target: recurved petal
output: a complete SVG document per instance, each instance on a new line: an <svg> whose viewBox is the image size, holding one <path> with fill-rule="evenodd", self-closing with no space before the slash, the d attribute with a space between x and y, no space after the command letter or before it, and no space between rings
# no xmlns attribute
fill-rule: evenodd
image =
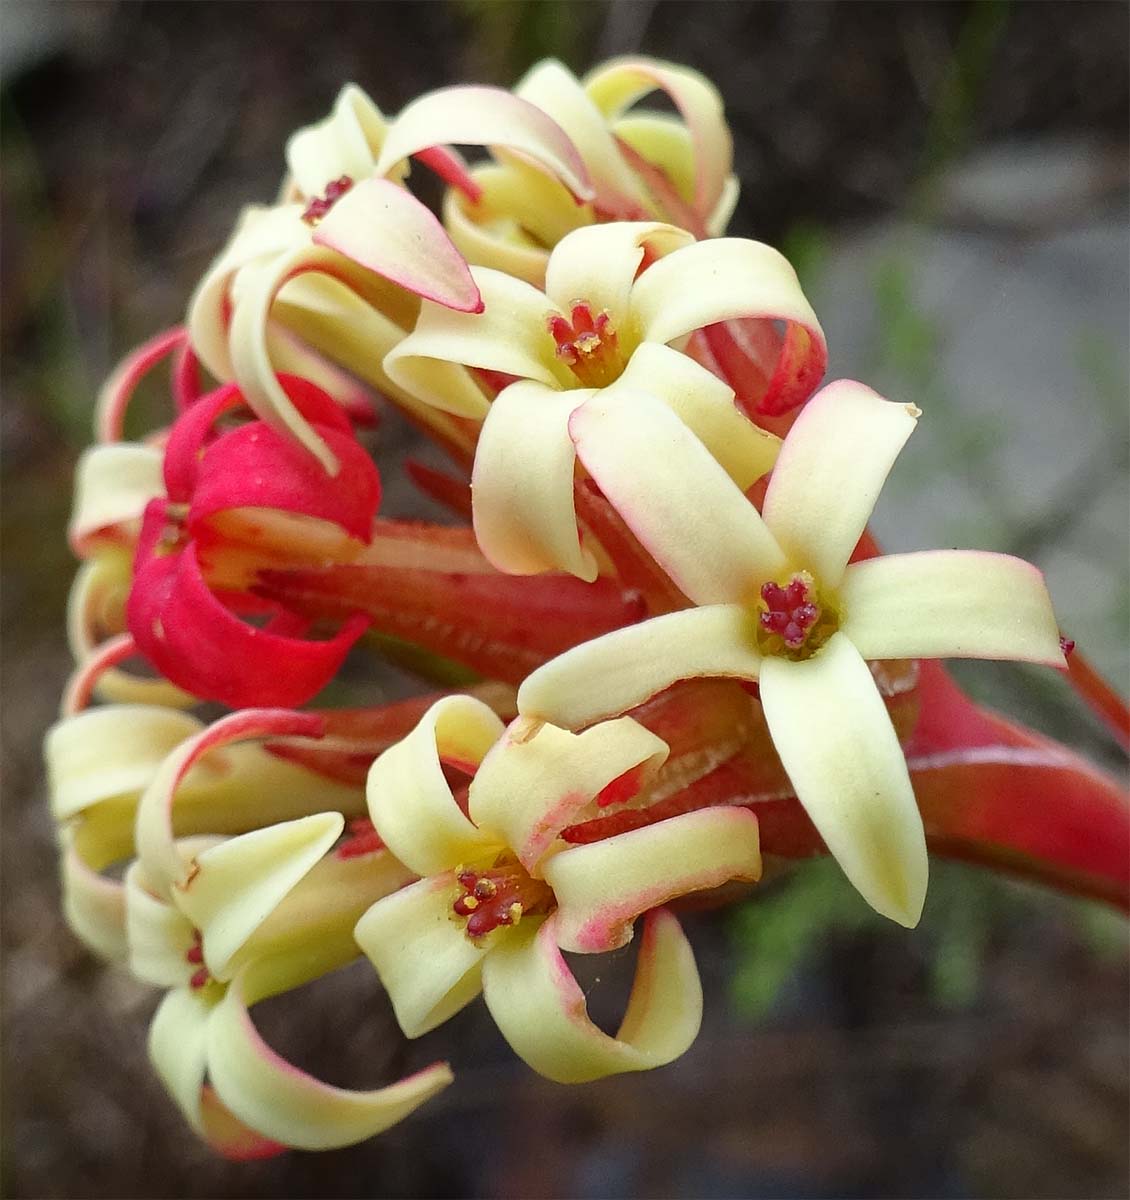
<svg viewBox="0 0 1130 1200"><path fill-rule="evenodd" d="M372 963L390 999L403 1033L416 1038L441 1024L477 997L481 989L481 965L486 953L512 933L508 930L497 930L473 941L467 936L465 923L452 909L462 890L450 872L421 880L375 903L357 923L353 937Z"/></svg>
<svg viewBox="0 0 1130 1200"><path fill-rule="evenodd" d="M518 720L488 754L470 787L469 812L479 827L497 833L528 871L536 875L538 862L562 828L571 823L577 813L613 781L642 766L637 786L642 787L666 759L668 748L663 741L629 717L599 724L579 735L545 724L531 737L526 723Z"/></svg>
<svg viewBox="0 0 1130 1200"><path fill-rule="evenodd" d="M464 312L481 312L483 303L466 263L434 215L407 190L384 179L366 179L354 185L332 208L313 231L313 242L339 252L345 257L420 296L441 305Z"/></svg>
<svg viewBox="0 0 1130 1200"><path fill-rule="evenodd" d="M84 557L93 550L100 534L118 542L135 530L149 501L164 494L162 475L162 453L158 448L139 444L118 442L91 447L84 452L75 468L75 496L68 532L70 543L76 554Z"/></svg>
<svg viewBox="0 0 1130 1200"><path fill-rule="evenodd" d="M820 325L799 284L794 269L780 253L767 245L742 238L715 238L691 244L651 265L636 281L631 298L632 312L640 327L643 340L667 343L703 327L734 318L759 318L797 323L812 331L822 340Z"/></svg>
<svg viewBox="0 0 1130 1200"><path fill-rule="evenodd" d="M170 1095L194 1130L204 1137L201 1103L201 1093L207 1069L206 1060L207 1029L209 1020L219 999L220 990L216 987L192 989L186 987L169 991L157 1008L149 1028L148 1053L151 1063Z"/></svg>
<svg viewBox="0 0 1130 1200"><path fill-rule="evenodd" d="M238 972L208 1024L206 1049L208 1074L219 1098L243 1121L277 1141L296 1148L312 1150L329 1149L353 1144L385 1130L405 1117L451 1082L454 1077L446 1063L437 1063L397 1083L366 1092L329 1086L284 1060L265 1043L253 1025L248 1008L264 995L263 966L254 962Z"/></svg>
<svg viewBox="0 0 1130 1200"><path fill-rule="evenodd" d="M1042 574L1032 564L1008 555L973 551L941 550L872 558L847 567L840 591L842 610L841 629L866 659L959 657L1009 659L1066 667L1056 620Z"/></svg>
<svg viewBox="0 0 1130 1200"><path fill-rule="evenodd" d="M681 679L707 676L756 680L762 660L756 646L755 614L741 605L712 605L663 615L582 643L535 670L522 684L517 695L520 714L572 729L627 711Z"/></svg>
<svg viewBox="0 0 1130 1200"><path fill-rule="evenodd" d="M862 384L842 379L825 387L807 405L790 430L777 459L763 505L764 519L796 568L811 571L822 587L837 588L848 560L865 527L895 459L913 430L920 412L913 406L886 401Z"/></svg>
<svg viewBox="0 0 1130 1200"><path fill-rule="evenodd" d="M688 356L658 343L645 342L636 349L618 382L619 386L647 393L664 401L704 445L742 492L773 467L781 444L778 438L756 425L736 408L733 390L711 372Z"/></svg>
<svg viewBox="0 0 1130 1200"><path fill-rule="evenodd" d="M869 669L847 636L839 631L813 657L797 662L775 656L763 660L760 681L761 700L773 742L799 799L831 852L856 888L876 911L907 927L915 927L920 917L927 886L928 865L924 833L903 753Z"/></svg>
<svg viewBox="0 0 1130 1200"><path fill-rule="evenodd" d="M202 934L204 960L213 976L223 976L231 959L261 924L331 847L344 828L344 818L338 812L326 812L276 824L225 840L194 855L187 879L173 891L175 903Z"/></svg>
<svg viewBox="0 0 1130 1200"><path fill-rule="evenodd" d="M755 881L762 875L757 818L744 808L708 808L672 818L588 844L565 849L545 863L545 878L555 892L559 907L555 918L557 944L566 951L593 953L619 948L631 940L635 918L680 896L717 887L731 880Z"/></svg>
<svg viewBox="0 0 1130 1200"><path fill-rule="evenodd" d="M527 575L562 570L591 583L599 572L593 555L581 543L574 504L575 455L567 424L574 409L595 393L586 389L559 392L532 381L521 381L503 389L492 405L481 430L472 473L473 516L476 539L482 552L495 567L508 574Z"/></svg>
<svg viewBox="0 0 1130 1200"><path fill-rule="evenodd" d="M548 330L547 320L556 310L544 294L530 285L489 268L475 267L471 271L486 308L480 314L461 313L424 301L415 329L384 358L384 370L391 379L410 393L444 411L452 408L449 400L422 369L432 360L481 368L539 382L549 387L564 389L576 382L566 366L556 358L554 341Z"/></svg>
<svg viewBox="0 0 1130 1200"><path fill-rule="evenodd" d="M593 188L579 153L562 128L534 104L500 88L471 85L445 88L424 95L404 108L389 128L376 168L382 176L403 159L436 145L464 145L505 147L533 160L560 180L580 200L592 199Z"/></svg>
<svg viewBox="0 0 1130 1200"><path fill-rule="evenodd" d="M125 898L122 882L99 873L85 862L70 837L64 834L61 849L61 886L63 911L69 927L95 953L110 961L124 961L128 955Z"/></svg>
<svg viewBox="0 0 1130 1200"><path fill-rule="evenodd" d="M130 970L137 978L162 987L187 987L198 967L188 957L198 943L193 924L177 907L157 894L157 890L146 876L143 864L133 861L124 875L125 923ZM194 839L197 843L193 850L198 851L220 839Z"/></svg>
<svg viewBox="0 0 1130 1200"><path fill-rule="evenodd" d="M457 805L443 771L443 762L455 765L471 774L503 731L503 723L485 703L465 695L447 696L431 706L411 733L380 755L369 770L367 793L370 816L383 841L400 861L422 877L443 873L497 845L494 839L477 829Z"/></svg>
<svg viewBox="0 0 1130 1200"><path fill-rule="evenodd" d="M666 404L645 392L613 385L579 408L570 419L570 429L577 455L615 509L680 589L698 605L755 602L760 585L783 568L785 557L753 504L739 491L709 451Z"/></svg>
<svg viewBox="0 0 1130 1200"><path fill-rule="evenodd" d="M646 917L633 987L626 1015L615 1038L603 1033L589 1019L584 994L556 945L554 916L537 927L526 921L484 962L484 998L502 1034L515 1052L533 1069L556 1082L579 1083L618 1073L651 1069L671 1062L690 1047L702 1022L702 993L693 953L675 917L662 908Z"/></svg>
<svg viewBox="0 0 1130 1200"><path fill-rule="evenodd" d="M663 222L621 222L585 226L567 234L552 251L546 270L546 296L566 314L577 301L587 301L595 315L603 310L608 312L620 337L634 345L638 335L632 325L629 298L646 247L661 256L694 242L691 234Z"/></svg>
<svg viewBox="0 0 1130 1200"><path fill-rule="evenodd" d="M365 92L353 82L343 87L336 100L331 114L321 121L299 130L289 138L286 148L287 163L294 181L304 196L317 196L323 193L327 184L345 175L358 182L372 176L388 124L379 109Z"/></svg>

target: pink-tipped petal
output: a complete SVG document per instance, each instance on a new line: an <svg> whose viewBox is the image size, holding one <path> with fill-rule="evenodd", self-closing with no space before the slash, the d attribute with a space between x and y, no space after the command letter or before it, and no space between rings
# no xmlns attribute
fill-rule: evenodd
<svg viewBox="0 0 1130 1200"><path fill-rule="evenodd" d="M347 258L418 295L443 306L465 312L481 312L483 303L466 263L438 221L424 205L403 188L383 179L367 179L355 184L322 219L313 234L314 243L333 249Z"/></svg>
<svg viewBox="0 0 1130 1200"><path fill-rule="evenodd" d="M592 953L615 949L631 940L635 918L680 896L717 887L732 880L755 881L762 875L757 819L749 810L740 808L706 808L598 841L564 850L545 863L545 878L555 892L559 907L555 918L557 943L566 951Z"/></svg>
<svg viewBox="0 0 1130 1200"><path fill-rule="evenodd" d="M524 721L516 722L485 758L470 787L469 814L482 830L496 833L504 844L511 847L526 870L536 875L539 861L563 827L575 821L577 813L609 785L634 768L643 767L637 783L641 788L667 758L667 745L632 719L625 718L596 725L579 736L547 724L530 737Z"/></svg>
<svg viewBox="0 0 1130 1200"><path fill-rule="evenodd" d="M837 588L849 558L865 528L892 465L913 430L920 412L913 406L886 401L862 384L842 379L825 387L809 402L794 423L782 447L768 487L763 508L765 521L791 560L792 567L810 571L824 588Z"/></svg>
<svg viewBox="0 0 1130 1200"><path fill-rule="evenodd" d="M100 443L118 442L123 437L125 414L136 388L157 363L185 346L188 336L184 327L178 326L159 334L130 353L114 370L100 389L95 406L95 436Z"/></svg>
<svg viewBox="0 0 1130 1200"><path fill-rule="evenodd" d="M77 556L86 557L94 552L101 540L112 544L126 542L135 532L148 501L162 496L162 452L155 447L131 443L112 443L88 448L80 458L75 470L75 497L68 532L71 547Z"/></svg>
<svg viewBox="0 0 1130 1200"><path fill-rule="evenodd" d="M736 487L707 449L666 404L646 393L614 386L605 390L574 412L569 424L578 457L635 535L685 594L697 604L753 603L761 583L784 567L784 556L755 507Z"/></svg>
<svg viewBox="0 0 1130 1200"><path fill-rule="evenodd" d="M667 614L596 638L567 651L530 674L518 690L518 707L522 715L573 729L628 711L679 680L700 677L724 677L757 680L762 661L756 642L756 614L741 605L714 605Z"/></svg>
<svg viewBox="0 0 1130 1200"><path fill-rule="evenodd" d="M1032 564L1008 555L973 551L939 550L874 558L848 566L840 592L842 611L841 628L866 659L964 657L1029 661L1062 668L1066 667L1055 616L1042 574Z"/></svg>
<svg viewBox="0 0 1130 1200"><path fill-rule="evenodd" d="M376 173L384 176L400 161L436 145L500 146L529 158L560 180L579 200L591 199L594 191L579 152L559 125L533 104L499 88L479 86L455 86L428 93L406 106L391 125L377 164Z"/></svg>
<svg viewBox="0 0 1130 1200"><path fill-rule="evenodd" d="M494 1019L513 1050L537 1072L559 1083L582 1083L613 1074L650 1069L669 1063L689 1049L701 1026L702 992L692 950L675 917L662 908L646 917L632 992L626 1015L615 1038L601 1032L588 1017L585 996L556 945L553 916L536 928L531 921L485 960L483 972L484 997Z"/></svg>
<svg viewBox="0 0 1130 1200"><path fill-rule="evenodd" d="M330 114L322 120L296 131L288 141L286 148L287 163L294 181L302 195L308 197L321 195L327 184L344 176L360 182L372 175L388 126L386 119L368 95L354 83L348 83L340 91Z"/></svg>

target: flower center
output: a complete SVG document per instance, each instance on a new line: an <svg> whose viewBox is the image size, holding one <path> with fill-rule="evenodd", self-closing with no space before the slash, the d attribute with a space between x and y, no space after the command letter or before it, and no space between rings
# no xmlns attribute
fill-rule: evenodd
<svg viewBox="0 0 1130 1200"><path fill-rule="evenodd" d="M555 343L557 357L567 365L583 386L597 388L608 386L621 374L624 365L617 334L607 310L594 314L588 301L573 301L570 319L553 313L547 317L547 328Z"/></svg>
<svg viewBox="0 0 1130 1200"><path fill-rule="evenodd" d="M466 918L466 933L471 938L480 937L501 926L517 925L525 914L549 912L555 901L552 889L542 881L533 879L512 854L505 852L487 870L457 869L456 877L463 891L453 904L453 910L458 916Z"/></svg>
<svg viewBox="0 0 1130 1200"><path fill-rule="evenodd" d="M189 985L193 990L197 990L205 986L211 979L210 971L203 965L202 936L199 930L193 930L194 943L185 954L185 958L188 963L197 968L190 978Z"/></svg>
<svg viewBox="0 0 1130 1200"><path fill-rule="evenodd" d="M760 591L762 607L758 614L758 642L761 653L782 655L794 659L806 658L822 646L838 626L837 614L826 604L820 603L814 580L807 572L798 572L783 584L771 581L764 584Z"/></svg>
<svg viewBox="0 0 1130 1200"><path fill-rule="evenodd" d="M302 215L302 220L309 224L314 225L328 214L335 203L352 188L354 181L349 175L343 175L337 179L327 184L323 197L312 197Z"/></svg>

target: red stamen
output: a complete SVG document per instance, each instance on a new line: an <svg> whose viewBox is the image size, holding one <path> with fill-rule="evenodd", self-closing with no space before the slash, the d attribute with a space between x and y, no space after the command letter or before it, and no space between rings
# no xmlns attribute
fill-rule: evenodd
<svg viewBox="0 0 1130 1200"><path fill-rule="evenodd" d="M781 637L787 647L791 650L797 650L805 645L810 632L820 619L822 610L815 601L815 592L811 579L803 575L796 575L784 587L774 582L766 582L759 593L767 609L759 613L759 623L765 632Z"/></svg>
<svg viewBox="0 0 1130 1200"><path fill-rule="evenodd" d="M206 967L202 967L190 977L189 985L192 989L197 990L205 986L211 979L210 973Z"/></svg>
<svg viewBox="0 0 1130 1200"><path fill-rule="evenodd" d="M571 307L570 319L554 313L547 317L546 326L556 345L556 356L572 369L581 384L590 387L603 387L614 381L622 371L623 365L616 331L607 310L594 314L590 302L576 300Z"/></svg>
<svg viewBox="0 0 1130 1200"><path fill-rule="evenodd" d="M1061 635L1059 641L1060 648L1065 657L1069 657L1075 649L1076 643L1074 640Z"/></svg>
<svg viewBox="0 0 1130 1200"><path fill-rule="evenodd" d="M534 880L511 855L503 854L488 871L460 870L455 877L463 891L451 907L457 916L466 918L466 931L470 938L480 937L502 926L516 925L525 914L547 912L554 901L552 890L542 881Z"/></svg>
<svg viewBox="0 0 1130 1200"><path fill-rule="evenodd" d="M302 215L302 219L309 224L315 224L327 215L335 203L352 188L354 180L348 175L344 175L327 184L323 197L312 197Z"/></svg>

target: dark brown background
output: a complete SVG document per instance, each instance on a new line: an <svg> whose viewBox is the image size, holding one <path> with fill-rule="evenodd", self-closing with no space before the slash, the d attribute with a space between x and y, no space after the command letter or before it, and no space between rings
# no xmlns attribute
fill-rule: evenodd
<svg viewBox="0 0 1130 1200"><path fill-rule="evenodd" d="M667 1071L572 1089L546 1084L515 1063L479 1005L405 1049L370 971L361 966L264 1014L275 1042L336 1082L370 1086L441 1055L454 1059L457 1084L397 1130L356 1149L237 1166L214 1160L188 1133L146 1067L142 1042L154 994L99 966L62 925L38 749L69 667L61 627L70 564L63 538L73 461L86 438L97 381L132 343L180 319L190 287L225 238L241 203L274 195L285 134L327 110L340 83L352 77L391 112L423 89L462 79L510 83L536 58L553 52L580 70L603 55L639 49L699 66L720 85L733 126L743 195L733 230L783 244L804 270L861 228L910 216L941 232L994 221L946 203L946 180L964 155L1024 138L1092 146L1090 183L1070 189L1050 221L1124 220L1128 13L1124 4L530 3L9 4L3 12L3 327L4 1191L13 1196L1125 1196L1127 1188L1127 979L1124 926L1099 911L937 863L924 925L913 935L872 921L834 872L817 867L740 912L701 917L691 924L709 1001L705 1029L693 1051ZM1008 672L975 675L1000 702L1116 765L1103 738L1065 695ZM622 960L591 991L595 1011L614 1012ZM891 322L889 359L920 353L914 326ZM1035 531L1034 558L1070 536L1069 515ZM1095 301L1125 329L1125 294L1096 295ZM1123 639L1116 614L1094 622L1094 638ZM1125 454L1114 453L1097 485L1125 479ZM1124 415L1109 424L1114 446L1124 444ZM861 287L860 304L884 302Z"/></svg>

